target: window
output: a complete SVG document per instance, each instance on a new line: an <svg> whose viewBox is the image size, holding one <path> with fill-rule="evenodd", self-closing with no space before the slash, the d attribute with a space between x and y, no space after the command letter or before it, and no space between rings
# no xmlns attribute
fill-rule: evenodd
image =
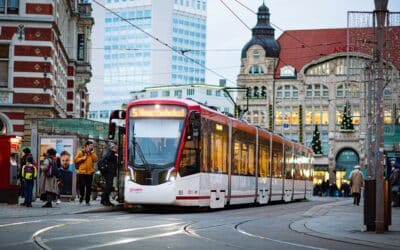
<svg viewBox="0 0 400 250"><path fill-rule="evenodd" d="M100 119L105 119L109 118L109 111L103 110L101 111L100 112Z"/></svg>
<svg viewBox="0 0 400 250"><path fill-rule="evenodd" d="M211 96L212 94L212 90L211 89L207 89L206 91L206 95Z"/></svg>
<svg viewBox="0 0 400 250"><path fill-rule="evenodd" d="M0 14L18 14L19 10L19 0L0 0Z"/></svg>
<svg viewBox="0 0 400 250"><path fill-rule="evenodd" d="M170 95L170 91L168 90L166 90L162 92L162 96L165 97L169 97Z"/></svg>
<svg viewBox="0 0 400 250"><path fill-rule="evenodd" d="M283 98L287 99L289 98L293 98L297 99L298 97L298 88L294 86L290 85L286 85L278 87L277 92L277 98Z"/></svg>
<svg viewBox="0 0 400 250"><path fill-rule="evenodd" d="M174 92L174 96L180 98L182 98L182 90L175 90Z"/></svg>
<svg viewBox="0 0 400 250"><path fill-rule="evenodd" d="M307 86L306 93L306 98L324 98L328 98L329 94L328 89L327 87L321 84L311 84Z"/></svg>
<svg viewBox="0 0 400 250"><path fill-rule="evenodd" d="M259 65L253 65L249 70L249 74L262 74L264 73L263 68Z"/></svg>
<svg viewBox="0 0 400 250"><path fill-rule="evenodd" d="M192 89L187 89L187 95L190 96L194 95L195 94L195 90L191 88Z"/></svg>
<svg viewBox="0 0 400 250"><path fill-rule="evenodd" d="M150 97L154 98L158 96L158 92L156 91L151 91L150 96Z"/></svg>
<svg viewBox="0 0 400 250"><path fill-rule="evenodd" d="M338 85L336 92L336 97L340 98L341 97L348 97L359 98L360 96L360 89L357 85L353 84L343 84L339 86Z"/></svg>
<svg viewBox="0 0 400 250"><path fill-rule="evenodd" d="M8 86L8 73L9 55L9 45L1 44L0 45L0 88L7 88ZM0 0L1 3L2 0Z"/></svg>
<svg viewBox="0 0 400 250"><path fill-rule="evenodd" d="M258 50L254 50L253 55L253 59L257 60L257 58L258 60L260 56L260 52Z"/></svg>

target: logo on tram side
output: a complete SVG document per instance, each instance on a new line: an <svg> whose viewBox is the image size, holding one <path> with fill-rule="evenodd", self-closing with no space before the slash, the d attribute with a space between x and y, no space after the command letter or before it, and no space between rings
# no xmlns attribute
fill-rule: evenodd
<svg viewBox="0 0 400 250"><path fill-rule="evenodd" d="M129 192L142 192L143 190L143 188L129 188Z"/></svg>

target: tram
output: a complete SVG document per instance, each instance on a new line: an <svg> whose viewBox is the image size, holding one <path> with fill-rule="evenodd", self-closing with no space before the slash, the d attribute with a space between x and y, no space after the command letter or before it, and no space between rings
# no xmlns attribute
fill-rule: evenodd
<svg viewBox="0 0 400 250"><path fill-rule="evenodd" d="M115 110L110 117L109 139L114 138L115 128L115 119L125 119L124 154L124 199L125 205L134 204L187 206L221 208L229 205L254 203L263 204L278 200L289 202L300 199L306 199L312 195L312 150L309 148L266 130L231 117L191 100L173 99L143 99L130 102L125 110Z"/></svg>

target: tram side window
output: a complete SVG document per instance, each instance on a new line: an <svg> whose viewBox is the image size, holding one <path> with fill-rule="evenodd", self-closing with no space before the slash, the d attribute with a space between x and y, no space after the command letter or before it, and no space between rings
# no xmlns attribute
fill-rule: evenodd
<svg viewBox="0 0 400 250"><path fill-rule="evenodd" d="M264 146L266 145L262 145L260 146L259 155L259 176L261 177L265 177L269 176L269 162L268 151L269 153L268 147Z"/></svg>
<svg viewBox="0 0 400 250"><path fill-rule="evenodd" d="M211 138L210 147L210 156L211 154L210 160L210 164L212 168L212 172L227 173L227 143L228 145L227 127L214 123L215 125L210 137Z"/></svg>
<svg viewBox="0 0 400 250"><path fill-rule="evenodd" d="M281 144L275 142L273 143L272 156L272 177L275 178L282 178L282 171L283 165L282 158L282 148Z"/></svg>
<svg viewBox="0 0 400 250"><path fill-rule="evenodd" d="M201 172L208 173L206 172L211 172L210 155L210 139L211 141L210 134L210 127L209 122L211 121L202 118L201 123L202 123L201 130L201 136L202 144L201 155L202 163L201 168Z"/></svg>
<svg viewBox="0 0 400 250"><path fill-rule="evenodd" d="M286 148L285 155L285 179L293 179L293 164L294 166L293 160L294 162L293 153L289 150L291 150L290 148Z"/></svg>
<svg viewBox="0 0 400 250"><path fill-rule="evenodd" d="M248 147L248 170L247 175L254 176L255 174L255 145L253 144L249 144Z"/></svg>
<svg viewBox="0 0 400 250"><path fill-rule="evenodd" d="M234 146L233 153L233 169L232 173L236 175L238 175L240 173L241 153L241 146L239 141L237 140L235 140L233 146Z"/></svg>
<svg viewBox="0 0 400 250"><path fill-rule="evenodd" d="M200 170L200 161L199 142L199 138L194 138L193 140L189 140L185 141L185 143L180 163L179 172L180 176L186 176L198 173Z"/></svg>
<svg viewBox="0 0 400 250"><path fill-rule="evenodd" d="M303 180L303 174L302 167L300 163L301 156L300 156L298 152L296 152L295 159L296 157L296 161L294 173L294 178L297 180Z"/></svg>

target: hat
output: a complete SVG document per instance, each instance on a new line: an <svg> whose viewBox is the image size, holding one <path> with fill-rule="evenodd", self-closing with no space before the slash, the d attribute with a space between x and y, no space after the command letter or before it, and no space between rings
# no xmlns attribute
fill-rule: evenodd
<svg viewBox="0 0 400 250"><path fill-rule="evenodd" d="M31 152L32 151L28 148L24 148L22 151L26 154L30 154Z"/></svg>
<svg viewBox="0 0 400 250"><path fill-rule="evenodd" d="M85 146L87 146L93 144L93 142L91 141L86 141Z"/></svg>
<svg viewBox="0 0 400 250"><path fill-rule="evenodd" d="M355 169L360 169L360 166L359 165L355 165L354 168Z"/></svg>

